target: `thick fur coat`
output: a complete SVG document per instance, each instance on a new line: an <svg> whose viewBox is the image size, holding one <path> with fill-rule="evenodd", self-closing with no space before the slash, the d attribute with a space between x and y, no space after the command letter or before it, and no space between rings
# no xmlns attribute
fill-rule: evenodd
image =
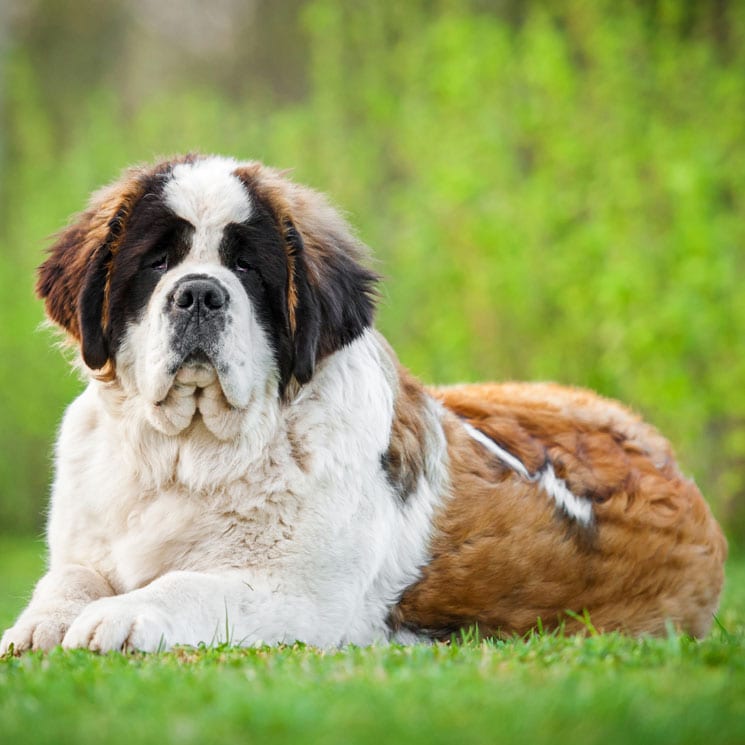
<svg viewBox="0 0 745 745"><path fill-rule="evenodd" d="M376 276L367 266L367 252L324 197L255 162L241 163L226 158L189 156L127 171L119 181L94 195L89 208L61 234L39 272L38 289L50 317L76 346L89 386L67 410L59 435L48 529L49 566L26 609L2 638L0 652L80 646L97 650L155 650L181 644L305 642L321 646L440 639L476 624L484 635L520 635L535 626L581 628L575 617L586 612L597 629L662 634L669 624L698 636L707 632L719 599L727 544L695 484L681 475L666 439L622 406L585 391L548 384L495 384L426 389L401 368L391 348L373 328Z"/></svg>

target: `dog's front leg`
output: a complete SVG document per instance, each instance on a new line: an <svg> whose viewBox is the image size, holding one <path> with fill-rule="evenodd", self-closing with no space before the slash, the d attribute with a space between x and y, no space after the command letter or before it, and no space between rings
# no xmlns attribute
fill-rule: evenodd
<svg viewBox="0 0 745 745"><path fill-rule="evenodd" d="M325 628L314 605L307 598L282 594L258 586L244 572L212 573L177 571L166 574L144 587L125 594L102 599L90 604L73 623L62 642L65 648L86 648L101 652L113 650L160 651L178 644L195 646L202 643L212 645L227 642L238 645L290 642L300 639L322 644L327 641L322 635L315 639L314 629Z"/></svg>
<svg viewBox="0 0 745 745"><path fill-rule="evenodd" d="M101 575L89 568L79 565L66 565L49 571L38 583L29 604L12 627L5 632L0 643L0 656L12 649L16 654L30 649L48 650L61 643L68 629L75 619L88 604L100 598L113 594L113 589Z"/></svg>

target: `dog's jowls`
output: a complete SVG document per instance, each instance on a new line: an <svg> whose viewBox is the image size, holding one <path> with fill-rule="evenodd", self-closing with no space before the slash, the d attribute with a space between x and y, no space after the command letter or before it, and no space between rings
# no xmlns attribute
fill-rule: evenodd
<svg viewBox="0 0 745 745"><path fill-rule="evenodd" d="M90 384L63 417L48 528L49 569L17 623L3 635L0 652L69 647L154 650L178 644L306 642L324 646L389 640L443 639L475 623L484 635L522 634L534 626L581 628L576 616L586 611L596 629L662 634L669 624L698 636L707 632L721 591L725 541L695 485L680 474L667 441L623 407L588 392L549 384L489 384L426 390L400 367L390 347L372 327L377 276L366 267L366 250L322 196L257 163L190 156L126 172L118 182L93 196L89 209L62 233L40 269L38 287L50 317L77 347Z"/></svg>

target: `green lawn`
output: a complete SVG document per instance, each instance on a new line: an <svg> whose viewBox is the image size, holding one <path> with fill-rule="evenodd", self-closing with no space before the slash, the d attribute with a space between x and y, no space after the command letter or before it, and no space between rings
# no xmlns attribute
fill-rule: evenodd
<svg viewBox="0 0 745 745"><path fill-rule="evenodd" d="M542 637L498 643L355 649L325 653L301 647L253 650L181 650L170 654L97 657L86 652L37 654L0 661L0 743L198 743L213 742L428 743L604 743L745 743L745 559L730 560L719 628L701 643L682 637L637 641L615 635L585 638ZM7 621L18 610L42 564L39 543L2 539L0 545L5 571L0 602L0 619Z"/></svg>

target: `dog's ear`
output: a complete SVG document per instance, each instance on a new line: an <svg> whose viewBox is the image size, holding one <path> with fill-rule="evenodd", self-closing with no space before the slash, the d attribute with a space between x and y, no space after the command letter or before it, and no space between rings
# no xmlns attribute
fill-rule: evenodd
<svg viewBox="0 0 745 745"><path fill-rule="evenodd" d="M135 203L141 196L144 182L141 170L131 169L118 182L94 194L88 209L60 234L50 249L48 259L39 267L36 288L38 296L44 300L47 316L80 345L84 362L92 369L103 369L110 360L105 332L107 310L105 305L108 294L109 272L112 256L124 232L126 219Z"/></svg>
<svg viewBox="0 0 745 745"><path fill-rule="evenodd" d="M104 368L109 360L109 342L104 330L104 306L106 299L106 285L112 254L105 243L95 254L86 271L78 300L78 320L80 332L81 353L85 363L90 369L99 370Z"/></svg>
<svg viewBox="0 0 745 745"><path fill-rule="evenodd" d="M293 372L298 382L305 383L311 378L317 361L329 355L353 341L373 324L378 275L363 264L367 257L367 249L356 239L347 225L319 194L303 190L301 197L291 204L292 217L286 220L285 234L291 271L288 301L293 336L294 356Z"/></svg>
<svg viewBox="0 0 745 745"><path fill-rule="evenodd" d="M308 269L305 257L304 244L300 235L290 221L286 220L284 226L285 239L288 247L289 281L288 300L288 314L292 346L292 364L290 372L301 384L307 383L313 374L318 351L321 332L321 311L317 293L313 291L308 278Z"/></svg>
<svg viewBox="0 0 745 745"><path fill-rule="evenodd" d="M368 250L354 235L348 224L320 193L292 182L282 173L257 163L247 163L238 167L235 172L250 194L270 209L284 238L287 254L288 275L287 296L287 315L291 340L292 361L287 370L282 370L282 389L292 376L301 384L307 383L312 376L317 362L353 341L373 324L378 275L366 266L369 259Z"/></svg>

